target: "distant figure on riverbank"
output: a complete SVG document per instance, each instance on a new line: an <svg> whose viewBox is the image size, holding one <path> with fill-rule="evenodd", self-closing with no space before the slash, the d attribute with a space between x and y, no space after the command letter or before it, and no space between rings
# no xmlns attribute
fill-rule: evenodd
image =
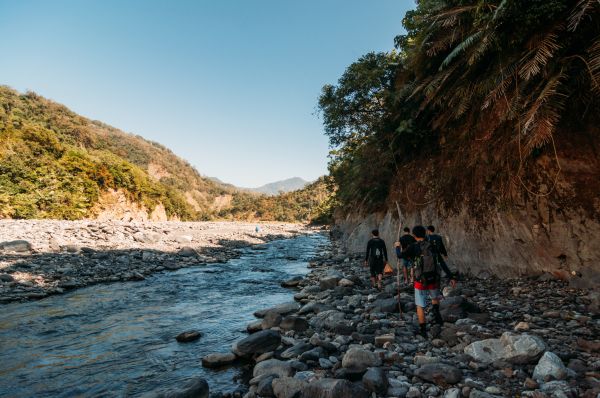
<svg viewBox="0 0 600 398"><path fill-rule="evenodd" d="M257 235L260 231L260 227L258 225L255 227L255 231Z"/></svg>
<svg viewBox="0 0 600 398"><path fill-rule="evenodd" d="M448 254L444 244L443 239L439 234L435 234L435 228L432 224L427 227L427 240L433 244L435 248L437 255L437 259L442 267L448 267L446 262L448 258Z"/></svg>
<svg viewBox="0 0 600 398"><path fill-rule="evenodd" d="M415 301L420 330L418 331L423 337L427 338L427 331L425 314L424 310L427 305L427 300L431 298L432 306L432 312L436 323L441 326L443 324L443 320L439 310L439 301L441 297L440 288L440 268L443 270L453 287L456 283L452 274L445 263L439 263L438 258L438 254L435 247L430 241L426 240L427 235L426 230L423 226L418 225L413 228L412 233L416 241L408 246L406 250L401 251L399 247L396 247L396 253L399 258L407 258L411 260L413 264L414 274L414 283Z"/></svg>
<svg viewBox="0 0 600 398"><path fill-rule="evenodd" d="M372 237L368 242L364 264L370 268L370 276L373 289L376 287L381 290L382 284L383 273L385 265L388 261L387 249L384 241L380 238L378 229L374 229L372 232Z"/></svg>
<svg viewBox="0 0 600 398"><path fill-rule="evenodd" d="M405 251L412 243L416 242L415 238L410 234L410 230L407 226L403 229L404 233L402 236L401 235L395 245L397 249L399 247L401 251ZM399 258L402 262L403 267L404 283L409 284L408 271L410 269L410 282L412 283L414 276L414 272L411 268L412 268L412 260L405 258L401 259Z"/></svg>

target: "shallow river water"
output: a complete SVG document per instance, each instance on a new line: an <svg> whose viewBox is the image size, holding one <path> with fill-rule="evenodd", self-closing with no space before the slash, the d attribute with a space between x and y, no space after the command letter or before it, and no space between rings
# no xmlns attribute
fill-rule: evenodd
<svg viewBox="0 0 600 398"><path fill-rule="evenodd" d="M234 341L244 337L246 325L255 319L252 314L255 310L292 300L292 292L279 286L280 281L307 273L307 262L327 241L325 235L312 235L271 242L254 248L244 249L241 257L222 264L203 265L153 275L142 281L97 285L34 302L0 305L0 397L38 397L139 396L146 392L179 387L189 379L198 376L206 377L212 391L232 391L235 384L232 379L240 371L235 368L217 371L201 368L200 357L212 352L227 352ZM191 329L200 330L205 336L192 343L178 343L175 339L176 334Z"/></svg>

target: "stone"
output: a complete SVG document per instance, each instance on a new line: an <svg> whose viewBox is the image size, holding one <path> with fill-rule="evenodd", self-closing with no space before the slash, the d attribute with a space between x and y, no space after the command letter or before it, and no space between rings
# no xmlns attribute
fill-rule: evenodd
<svg viewBox="0 0 600 398"><path fill-rule="evenodd" d="M327 330L331 330L341 321L345 319L345 313L335 310L328 310L326 311L320 312L310 319L309 323L315 330L319 331L324 329Z"/></svg>
<svg viewBox="0 0 600 398"><path fill-rule="evenodd" d="M161 239L161 234L157 233L158 232L146 231L139 231L133 235L134 240L141 243L150 244L158 243Z"/></svg>
<svg viewBox="0 0 600 398"><path fill-rule="evenodd" d="M246 329L249 334L250 334L263 330L262 327L262 320L256 320L258 321L251 322L251 323L247 325Z"/></svg>
<svg viewBox="0 0 600 398"><path fill-rule="evenodd" d="M189 235L179 235L174 237L174 241L178 243L184 244L187 243L191 243L193 239L193 237Z"/></svg>
<svg viewBox="0 0 600 398"><path fill-rule="evenodd" d="M301 276L297 276L283 282L281 282L281 286L284 287L288 288L291 287L297 287L303 279L303 277Z"/></svg>
<svg viewBox="0 0 600 398"><path fill-rule="evenodd" d="M306 331L309 327L309 323L305 318L293 316L287 316L280 322L279 327L283 330L292 330L297 332L301 332Z"/></svg>
<svg viewBox="0 0 600 398"><path fill-rule="evenodd" d="M567 374L567 370L562 361L557 355L547 350L540 359L537 365L535 366L532 378L540 383L548 379L546 378L552 378L556 380L561 380L566 378Z"/></svg>
<svg viewBox="0 0 600 398"><path fill-rule="evenodd" d="M325 378L310 383L302 390L300 398L369 398L369 393L364 388L347 380Z"/></svg>
<svg viewBox="0 0 600 398"><path fill-rule="evenodd" d="M488 364L500 360L517 364L524 364L536 361L545 350L545 344L539 337L526 334L517 334L506 332L498 339L487 339L474 342L465 347L464 352L478 362Z"/></svg>
<svg viewBox="0 0 600 398"><path fill-rule="evenodd" d="M4 274L0 274L0 281L5 282L12 282L14 281L14 277L13 276L9 274L3 273Z"/></svg>
<svg viewBox="0 0 600 398"><path fill-rule="evenodd" d="M457 384L462 378L462 372L457 368L450 365L439 363L434 363L428 364L422 366L415 371L415 375L420 378L427 381L440 385Z"/></svg>
<svg viewBox="0 0 600 398"><path fill-rule="evenodd" d="M388 343L393 343L395 340L395 335L393 334L388 334L384 335L376 336L374 341L376 346L381 347L385 344Z"/></svg>
<svg viewBox="0 0 600 398"><path fill-rule="evenodd" d="M281 323L282 317L279 313L275 312L267 312L267 313L263 318L261 324L261 328L264 329L269 329L275 327L276 327Z"/></svg>
<svg viewBox="0 0 600 398"><path fill-rule="evenodd" d="M288 348L280 354L280 357L284 359L290 359L298 356L302 354L307 351L311 350L313 347L310 343L301 342L293 346Z"/></svg>
<svg viewBox="0 0 600 398"><path fill-rule="evenodd" d="M520 322L514 327L514 331L519 332L524 331L528 331L530 328L529 323L525 322Z"/></svg>
<svg viewBox="0 0 600 398"><path fill-rule="evenodd" d="M500 398L499 396L495 395L482 391L474 389L475 390L472 390L469 396L469 398Z"/></svg>
<svg viewBox="0 0 600 398"><path fill-rule="evenodd" d="M406 394L406 398L419 398L422 396L421 392L418 387L414 386L411 386L408 390Z"/></svg>
<svg viewBox="0 0 600 398"><path fill-rule="evenodd" d="M257 385L256 393L262 397L274 397L273 385L273 381L278 378L274 375L267 375L259 381Z"/></svg>
<svg viewBox="0 0 600 398"><path fill-rule="evenodd" d="M389 313L394 313L398 312L398 300L395 298L384 299L377 300L372 304L374 305L373 310L374 312Z"/></svg>
<svg viewBox="0 0 600 398"><path fill-rule="evenodd" d="M381 362L380 358L374 353L370 351L361 348L357 348L353 347L348 350L345 354L342 360L342 367L356 371L365 371L367 368L379 366Z"/></svg>
<svg viewBox="0 0 600 398"><path fill-rule="evenodd" d="M202 366L209 368L216 368L224 366L229 365L235 362L237 358L235 354L231 353L213 353L207 355L202 358Z"/></svg>
<svg viewBox="0 0 600 398"><path fill-rule="evenodd" d="M428 364L439 363L440 359L437 357L433 357L422 355L417 355L413 358L413 362L416 366L420 366Z"/></svg>
<svg viewBox="0 0 600 398"><path fill-rule="evenodd" d="M153 395L157 398L209 398L209 386L205 379L201 378L195 378L190 381L184 386L182 388L160 393Z"/></svg>
<svg viewBox="0 0 600 398"><path fill-rule="evenodd" d="M337 286L339 281L341 278L334 276L323 277L319 282L319 286L321 291L330 290L328 289L333 289Z"/></svg>
<svg viewBox="0 0 600 398"><path fill-rule="evenodd" d="M189 342L194 341L198 339L202 336L201 332L193 330L183 332L176 336L176 340L179 342Z"/></svg>
<svg viewBox="0 0 600 398"><path fill-rule="evenodd" d="M273 307L261 310L254 312L254 316L258 318L263 318L267 313L272 312L279 313L277 314L284 315L300 310L300 304L293 302L287 302L289 303L284 303Z"/></svg>
<svg viewBox="0 0 600 398"><path fill-rule="evenodd" d="M348 287L354 286L354 282L348 279L344 278L343 278L337 282L339 286Z"/></svg>
<svg viewBox="0 0 600 398"><path fill-rule="evenodd" d="M368 391L373 392L377 394L383 395L387 392L389 385L388 377L384 371L380 368L369 368L362 378L363 385Z"/></svg>
<svg viewBox="0 0 600 398"><path fill-rule="evenodd" d="M449 388L451 389L447 389L444 393L443 398L460 398L461 392L459 388Z"/></svg>
<svg viewBox="0 0 600 398"><path fill-rule="evenodd" d="M281 341L281 337L278 332L269 329L257 332L241 340L234 343L231 350L238 356L248 356L256 354L260 354L275 350L279 345Z"/></svg>
<svg viewBox="0 0 600 398"><path fill-rule="evenodd" d="M32 252L32 245L28 241L24 240L16 240L10 241L0 242L0 251L13 252L21 253L26 252Z"/></svg>
<svg viewBox="0 0 600 398"><path fill-rule="evenodd" d="M198 254L196 250L194 248L185 246L187 247L182 247L179 252L179 255L183 257L196 257Z"/></svg>
<svg viewBox="0 0 600 398"><path fill-rule="evenodd" d="M271 374L276 375L279 377L286 377L293 376L295 371L291 364L287 361L283 361L276 359L269 359L256 364L253 370L253 377L257 377L263 375L269 375Z"/></svg>
<svg viewBox="0 0 600 398"><path fill-rule="evenodd" d="M273 393L276 398L294 398L298 396L301 392L308 384L306 381L300 379L289 377L283 377L281 378L277 378L273 380L272 385Z"/></svg>

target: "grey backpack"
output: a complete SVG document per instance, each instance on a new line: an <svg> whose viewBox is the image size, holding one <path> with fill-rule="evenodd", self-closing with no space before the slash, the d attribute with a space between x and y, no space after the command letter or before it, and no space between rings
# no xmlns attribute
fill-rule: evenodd
<svg viewBox="0 0 600 398"><path fill-rule="evenodd" d="M427 285L439 282L440 278L439 268L435 248L436 247L429 242L424 240L417 243L420 249L420 254L415 259L415 266L417 270L416 278L420 282Z"/></svg>

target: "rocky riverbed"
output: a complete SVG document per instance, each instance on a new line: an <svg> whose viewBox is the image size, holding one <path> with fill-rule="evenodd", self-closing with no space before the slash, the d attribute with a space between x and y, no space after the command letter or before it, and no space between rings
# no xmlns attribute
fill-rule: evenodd
<svg viewBox="0 0 600 398"><path fill-rule="evenodd" d="M28 220L0 220L0 303L39 299L51 294L61 294L68 290L93 284L129 280L141 280L152 273L195 265L223 262L238 256L240 248L263 243L276 239L288 238L304 233L311 233L310 229L298 224L280 223L203 222L132 222ZM258 224L259 232L255 230Z"/></svg>
<svg viewBox="0 0 600 398"><path fill-rule="evenodd" d="M331 250L311 263L312 270L306 278L286 281L285 285L297 290L294 301L254 313L258 320L248 326L249 336L234 344L229 354L215 353L202 358L205 367L219 367L239 363L248 368L253 376L249 383L230 394L214 394L210 397L345 398L390 397L459 397L482 398L521 396L526 397L598 397L600 393L600 322L597 291L570 289L564 282L548 277L509 280L464 278L455 289L445 287L441 310L445 322L443 327L431 327L427 340L416 334L416 319L412 287L400 286L401 315L398 311L397 287L394 278L387 278L382 292L370 288L366 269L361 267L362 259L349 257L334 245Z"/></svg>

